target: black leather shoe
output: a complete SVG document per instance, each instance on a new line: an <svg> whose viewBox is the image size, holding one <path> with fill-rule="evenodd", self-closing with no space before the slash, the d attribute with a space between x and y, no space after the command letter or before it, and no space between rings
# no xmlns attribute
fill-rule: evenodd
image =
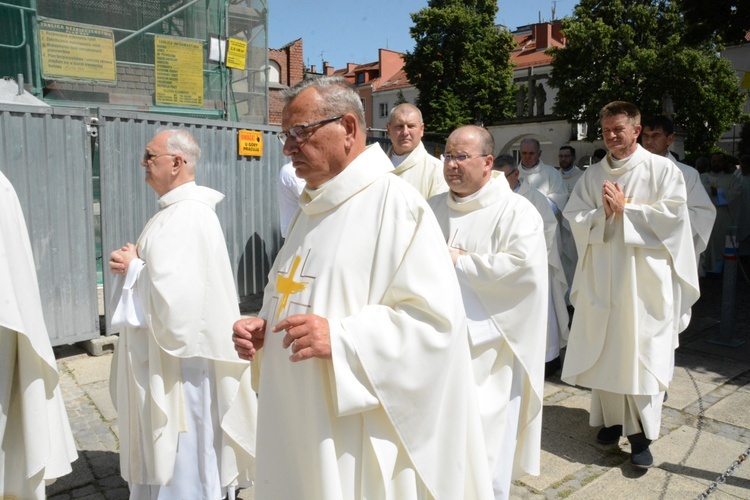
<svg viewBox="0 0 750 500"><path fill-rule="evenodd" d="M620 438L622 434L622 425L616 425L609 427L603 427L598 433L596 439L598 443L606 445L611 445L618 444Z"/></svg>
<svg viewBox="0 0 750 500"><path fill-rule="evenodd" d="M554 359L550 361L545 363L545 379L550 377L556 373L561 369L561 361L559 356Z"/></svg>
<svg viewBox="0 0 750 500"><path fill-rule="evenodd" d="M637 434L628 436L628 439L631 445L631 464L636 467L641 468L649 468L653 466L653 457L649 448L651 441L645 437L645 434L641 432Z"/></svg>

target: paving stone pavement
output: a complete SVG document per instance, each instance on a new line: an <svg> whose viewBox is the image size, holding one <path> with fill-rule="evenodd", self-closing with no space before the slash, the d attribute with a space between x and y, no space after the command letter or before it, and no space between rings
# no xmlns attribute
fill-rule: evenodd
<svg viewBox="0 0 750 500"><path fill-rule="evenodd" d="M647 471L632 469L629 460L629 446L625 438L616 446L602 446L595 442L596 429L588 426L589 390L561 383L557 374L545 383L541 476L520 478L512 484L511 499L569 498L574 499L672 499L697 498L750 447L750 285L739 277L734 339L746 341L741 347L731 348L710 344L706 340L718 336L721 313L722 281L716 278L701 280L702 297L694 308L692 324L681 336L681 346L677 351L675 373L663 411L661 437L651 445L656 465ZM56 500L79 499L128 499L128 487L119 474L119 434L108 388L109 368L112 355L90 356L78 346L55 347L61 376L62 389L79 452L71 473L47 487L48 498ZM709 498L725 499L750 498L750 462L739 466ZM253 492L251 488L240 493L242 499L253 500Z"/></svg>

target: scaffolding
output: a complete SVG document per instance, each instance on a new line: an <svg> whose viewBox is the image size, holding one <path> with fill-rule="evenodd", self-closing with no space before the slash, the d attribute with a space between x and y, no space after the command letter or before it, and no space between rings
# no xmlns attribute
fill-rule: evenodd
<svg viewBox="0 0 750 500"><path fill-rule="evenodd" d="M90 107L109 107L144 110L152 112L264 124L268 124L268 0L99 0L0 0L0 77L21 78L29 92L51 104ZM160 85L156 75L163 61L155 49L157 40L168 39L194 49L190 67L174 56L178 69L195 68L194 72L174 79L176 88L196 78L202 93L199 99L161 103L156 95ZM82 40L98 49L114 45L109 56L103 48L101 60L83 61L72 56L70 61L64 61L67 51L60 49L54 55L56 68L68 68L69 73L50 71L49 37L59 40L74 32L71 41ZM244 70L228 68L223 56L217 62L209 59L211 39L225 40L230 38L247 42ZM89 75L86 65L94 66L113 67L111 76Z"/></svg>

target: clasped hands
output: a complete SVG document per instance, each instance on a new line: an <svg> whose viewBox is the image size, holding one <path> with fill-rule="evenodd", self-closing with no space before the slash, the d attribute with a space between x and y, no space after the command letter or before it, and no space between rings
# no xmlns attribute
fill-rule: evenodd
<svg viewBox="0 0 750 500"><path fill-rule="evenodd" d="M285 349L292 345L292 354L289 359L294 362L301 361L312 358L331 359L331 353L330 332L328 320L313 314L302 315L298 314L287 317L274 325L272 329L273 333L285 332L282 344ZM234 322L232 339L236 350L240 358L251 361L255 358L257 351L263 347L266 334L266 321L261 318L244 318Z"/></svg>
<svg viewBox="0 0 750 500"><path fill-rule="evenodd" d="M139 258L136 248L133 244L128 243L119 250L116 250L110 253L109 267L112 274L118 274L125 275L129 265L132 260Z"/></svg>
<svg viewBox="0 0 750 500"><path fill-rule="evenodd" d="M617 182L613 183L607 180L605 180L603 184L602 193L602 199L606 218L609 219L613 214L622 215L625 204L625 197L621 187Z"/></svg>

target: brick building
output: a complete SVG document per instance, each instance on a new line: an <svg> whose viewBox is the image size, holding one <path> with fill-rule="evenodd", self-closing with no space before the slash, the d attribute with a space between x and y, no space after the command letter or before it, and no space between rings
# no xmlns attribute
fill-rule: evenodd
<svg viewBox="0 0 750 500"><path fill-rule="evenodd" d="M306 74L303 57L303 40L299 38L278 49L269 49L268 54L269 114L269 124L280 125L283 103L280 94L283 89L294 85L304 79Z"/></svg>

